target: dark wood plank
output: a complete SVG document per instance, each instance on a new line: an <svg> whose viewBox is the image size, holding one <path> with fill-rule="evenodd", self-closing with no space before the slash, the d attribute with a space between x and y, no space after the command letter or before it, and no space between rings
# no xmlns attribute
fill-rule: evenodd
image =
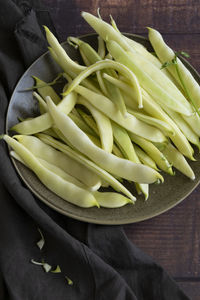
<svg viewBox="0 0 200 300"><path fill-rule="evenodd" d="M47 4L54 20L59 34L63 40L66 38L66 34L82 34L87 32L91 32L91 30L83 20L80 15L80 11L87 11L96 14L97 9L99 6L103 19L108 21L110 13L119 25L120 30L125 32L144 33L146 30L146 26L151 26L156 28L163 33L199 33L200 23L200 0L194 0L189 1L181 0L168 0L164 1L156 0L145 0L141 1L135 0L128 0L124 1L118 0L112 0L108 1L104 0L93 0L89 1L77 0L76 1L72 0L64 1L66 0L43 0L44 4Z"/></svg>
<svg viewBox="0 0 200 300"><path fill-rule="evenodd" d="M200 222L199 218L200 210L199 193L200 195L200 186L185 200L180 205L161 215L150 220L135 224L127 225L124 228L130 240L141 249L150 255L168 271L172 276L179 277L200 277Z"/></svg>
<svg viewBox="0 0 200 300"><path fill-rule="evenodd" d="M190 297L191 300L199 300L200 298L200 282L179 282L178 280L178 284L182 289L188 297Z"/></svg>

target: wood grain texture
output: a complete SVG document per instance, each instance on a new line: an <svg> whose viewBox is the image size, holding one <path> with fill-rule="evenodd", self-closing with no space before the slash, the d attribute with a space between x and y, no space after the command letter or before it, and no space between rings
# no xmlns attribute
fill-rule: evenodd
<svg viewBox="0 0 200 300"><path fill-rule="evenodd" d="M118 24L121 31L138 33L140 34L146 32L146 26L152 26L159 30L163 33L180 34L186 33L199 34L200 22L200 0L174 0L176 1L168 0L163 1L157 0L145 0L141 1L137 0L109 0L111 1L103 0L92 0L88 1L82 0L43 0L44 4L48 3L48 7L56 24L57 30L62 40L66 38L66 34L81 34L92 31L80 16L80 11L87 11L96 14L97 9L99 6L101 15L105 20L109 21L109 15L111 14Z"/></svg>
<svg viewBox="0 0 200 300"><path fill-rule="evenodd" d="M187 52L191 55L190 62L200 73L200 0L167 0L163 1L157 0L145 0L141 1L137 0L112 0L108 1L102 0L43 0L44 4L48 7L55 24L60 40L64 41L68 35L78 35L93 32L81 17L79 13L83 10L96 14L97 7L100 7L100 11L103 18L108 21L110 13L116 21L120 31L147 35L146 26L150 26L159 30L163 35L167 43L176 51L183 50ZM136 224L132 224L124 226L125 231L131 241L145 252L150 255L168 271L192 300L200 300L200 190L199 186L193 193L178 206L163 214L150 220Z"/></svg>
<svg viewBox="0 0 200 300"><path fill-rule="evenodd" d="M191 297L191 300L199 300L200 298L200 282L179 282L178 280L178 284L182 289L188 297Z"/></svg>

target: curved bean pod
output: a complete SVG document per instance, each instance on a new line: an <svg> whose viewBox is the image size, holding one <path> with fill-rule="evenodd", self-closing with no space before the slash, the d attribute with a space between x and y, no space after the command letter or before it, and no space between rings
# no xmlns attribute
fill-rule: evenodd
<svg viewBox="0 0 200 300"><path fill-rule="evenodd" d="M172 119L177 125L183 133L188 140L193 144L196 145L200 150L200 144L198 136L187 123L181 115L167 108L165 108L165 110Z"/></svg>
<svg viewBox="0 0 200 300"><path fill-rule="evenodd" d="M131 109L128 109L128 112L133 115L140 120L148 124L156 127L163 131L167 136L170 136L174 134L174 132L171 126L167 123L166 122L156 118L151 117L143 113L138 112Z"/></svg>
<svg viewBox="0 0 200 300"><path fill-rule="evenodd" d="M132 141L137 144L143 149L144 149L147 154L151 157L162 170L171 175L174 175L173 171L170 164L165 157L159 150L159 149L150 142L142 138L137 136L134 134L130 133L129 135Z"/></svg>
<svg viewBox="0 0 200 300"><path fill-rule="evenodd" d="M7 143L7 144L11 146L18 155L23 158L23 159L27 165L37 176L44 185L53 192L65 200L81 207L91 207L95 206L100 207L94 196L90 192L79 187L63 179L59 176L50 171L42 165L36 157L28 150L21 144L14 139L4 134L3 138Z"/></svg>
<svg viewBox="0 0 200 300"><path fill-rule="evenodd" d="M117 191L121 192L134 201L135 201L135 197L117 180L110 174L91 161L81 154L78 153L66 145L52 138L43 134L37 134L38 137L43 141L49 145L57 149L66 154L70 157L79 162L99 176L107 182Z"/></svg>
<svg viewBox="0 0 200 300"><path fill-rule="evenodd" d="M92 172L82 164L78 163L72 158L56 150L52 147L48 145L36 137L33 136L17 135L14 137L34 155L38 158L45 160L49 163L54 165L70 175L76 178L92 189L100 188L101 183L100 179L97 175Z"/></svg>
<svg viewBox="0 0 200 300"><path fill-rule="evenodd" d="M188 177L193 180L195 179L195 176L193 171L184 157L173 145L169 143L163 151L162 151L164 155L165 155L169 162L173 164L173 166Z"/></svg>
<svg viewBox="0 0 200 300"><path fill-rule="evenodd" d="M133 132L138 135L155 142L164 142L166 139L162 132L154 127L151 126L139 120L128 112L125 119L121 114L116 108L116 107L109 99L102 95L97 94L84 87L80 86L77 86L74 90L86 99L94 106L107 116L112 120L126 129L131 132Z"/></svg>
<svg viewBox="0 0 200 300"><path fill-rule="evenodd" d="M151 183L155 182L158 178L162 179L162 176L154 170L148 167L143 165L135 164L127 160L119 158L110 153L108 153L94 145L85 133L78 128L74 122L66 115L59 111L55 105L49 97L47 97L47 104L51 115L56 125L62 132L74 147L87 156L101 167L117 176L130 180L141 183Z"/></svg>
<svg viewBox="0 0 200 300"><path fill-rule="evenodd" d="M88 67L77 76L72 82L69 86L66 92L63 93L63 95L66 95L70 93L76 87L86 78L92 74L92 73L100 70L109 68L114 69L121 73L126 77L129 79L131 87L134 89L137 96L137 100L140 108L141 106L142 108L142 98L140 86L138 82L137 78L134 73L130 71L127 67L118 62L113 61L109 60L102 60L104 61L99 61Z"/></svg>
<svg viewBox="0 0 200 300"><path fill-rule="evenodd" d="M42 85L44 85L47 83L43 81L42 80L35 76L31 76L33 77L35 81L38 86L37 90L39 94L43 97L44 100L48 94L52 99L55 104L58 104L61 100L57 93L55 91L52 87L47 85L45 86ZM39 87L41 86L43 86L43 87Z"/></svg>
<svg viewBox="0 0 200 300"><path fill-rule="evenodd" d="M157 55L162 63L164 63L173 59L175 55L174 51L165 43L160 33L156 30L148 27L148 36L151 43ZM187 68L184 65L179 58L177 58L177 62L180 74L185 85L191 96L191 97L196 104L199 109L200 107L200 89L199 85L194 78ZM180 80L175 67L172 65L167 68L168 70L177 81L178 82L180 82Z"/></svg>
<svg viewBox="0 0 200 300"><path fill-rule="evenodd" d="M124 155L124 157L135 163L141 164L140 163L140 161L136 153L133 145L128 134L125 129L116 124L117 123L112 122L113 132L114 138L116 143ZM149 199L148 198L149 192L149 188L148 184L145 184L135 183L138 193L142 192L145 196L145 200Z"/></svg>
<svg viewBox="0 0 200 300"><path fill-rule="evenodd" d="M85 70L86 67L85 66L81 66L73 61L67 54L56 38L53 34L48 28L49 27L44 26L44 27L46 34L46 38L49 44L59 59L60 65L61 63L62 67L66 73L73 73L77 74L84 70Z"/></svg>
<svg viewBox="0 0 200 300"><path fill-rule="evenodd" d="M78 99L77 103L83 105L89 110L93 117L96 122L100 137L102 145L102 148L106 151L111 153L112 152L113 144L113 137L112 126L109 118L107 117L103 114L87 101L82 97L78 97Z"/></svg>
<svg viewBox="0 0 200 300"><path fill-rule="evenodd" d="M82 12L81 15L90 26L102 37L105 42L109 39L110 40L114 40L122 47L126 50L133 51L132 49L127 42L123 39L122 38L120 33L115 30L112 26L101 19L98 18L89 13L85 12Z"/></svg>
<svg viewBox="0 0 200 300"><path fill-rule="evenodd" d="M38 158L38 161L46 168L50 171L59 176L65 180L74 184L81 188L88 189L88 187L87 186L83 184L74 177L71 176L65 172L60 168L59 168L53 164L50 163L45 160ZM11 151L10 154L12 157L16 159L22 163L26 166L29 167L26 164L15 151Z"/></svg>
<svg viewBox="0 0 200 300"><path fill-rule="evenodd" d="M93 194L97 200L97 201L101 207L110 208L118 208L123 206L127 204L134 204L134 202L128 198L120 194L111 192L99 192L95 191L97 192L93 192Z"/></svg>
<svg viewBox="0 0 200 300"><path fill-rule="evenodd" d="M109 82L104 82L100 70L96 72L99 84L104 95L108 97L109 96L113 103L115 103L118 108L121 112L124 117L126 114L126 107L124 103L124 100L118 88L111 83ZM94 64L99 61L102 61L101 57L98 54L88 43L86 43L79 39L70 37L69 39L74 42L79 46L79 50L82 51L91 63L92 64ZM116 77L115 71L113 69L109 69L104 71L107 72L107 73Z"/></svg>
<svg viewBox="0 0 200 300"><path fill-rule="evenodd" d="M182 102L178 101L167 92L166 92L164 88L157 83L157 78L159 83L158 73L158 69L152 65L152 71L151 76L142 69L140 65L126 52L115 42L111 40L107 42L107 47L109 51L115 60L127 66L130 70L134 72L138 79L142 87L157 101L161 106L164 105L185 115L190 116L193 112L191 106L186 100ZM161 73L163 76L165 74Z"/></svg>
<svg viewBox="0 0 200 300"><path fill-rule="evenodd" d="M171 126L173 133L170 137L170 138L181 153L189 158L189 159L194 160L193 156L193 152L194 152L191 146L184 135L180 130L179 128L174 122L164 111L153 99L143 88L142 91L144 109L148 114L158 119L162 120ZM128 95L130 94L130 88L128 84L120 80L107 75L107 74L102 75L108 80L112 81L114 85L115 84ZM131 103L131 99L124 97L124 99L127 105L134 109L135 109L135 105L131 104L135 101L134 93L131 94L132 98L132 102ZM187 116L182 116L185 120L189 119L191 123L191 120L195 124L193 116L185 117ZM198 128L198 126L195 127Z"/></svg>
<svg viewBox="0 0 200 300"><path fill-rule="evenodd" d="M21 134L29 135L44 131L45 130L50 128L53 124L53 120L48 112L40 116L34 118L30 120L26 120L15 125L9 130L11 130L15 131ZM62 110L63 112L67 114L72 110L76 103L77 98L77 94L75 93L71 93L66 97L64 97L60 103L58 105L58 109Z"/></svg>
<svg viewBox="0 0 200 300"><path fill-rule="evenodd" d="M139 147L135 144L134 143L134 148L136 153L138 157L141 161L144 164L158 171L158 169L153 159L145 152Z"/></svg>
<svg viewBox="0 0 200 300"><path fill-rule="evenodd" d="M74 124L75 122L77 126L86 133L92 135L96 136L95 132L81 119L83 118L81 118L76 115L72 113L69 113L69 117L74 121Z"/></svg>
<svg viewBox="0 0 200 300"><path fill-rule="evenodd" d="M98 54L101 58L102 59L106 58L105 57L105 52L106 54L105 48L105 44L103 40L99 35L98 37Z"/></svg>
<svg viewBox="0 0 200 300"><path fill-rule="evenodd" d="M39 105L40 113L41 115L47 112L47 106L44 100L43 99L38 93L34 92L33 91L33 95L37 100Z"/></svg>

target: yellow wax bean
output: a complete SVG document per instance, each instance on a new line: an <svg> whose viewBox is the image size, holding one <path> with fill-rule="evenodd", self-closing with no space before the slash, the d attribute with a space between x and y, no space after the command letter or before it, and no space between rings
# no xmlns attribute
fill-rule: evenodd
<svg viewBox="0 0 200 300"><path fill-rule="evenodd" d="M13 130L21 134L24 134L29 135L44 131L45 130L50 128L53 124L53 120L49 114L48 112L40 116L34 118L30 120L26 120L17 124L13 126L10 130ZM64 97L62 101L58 104L58 109L62 110L64 113L68 114L76 104L77 94L75 93L71 93L66 97Z"/></svg>
<svg viewBox="0 0 200 300"><path fill-rule="evenodd" d="M145 122L146 123L156 127L163 131L167 136L170 136L174 134L174 132L171 126L167 123L163 121L156 118L151 117L143 113L138 112L131 109L128 109L128 112L133 115L140 120Z"/></svg>
<svg viewBox="0 0 200 300"><path fill-rule="evenodd" d="M121 38L121 34L114 29L111 25L87 12L82 12L81 14L82 16L89 25L102 37L105 42L109 39L109 40L112 39L114 40L126 50L132 50L128 43L124 40Z"/></svg>
<svg viewBox="0 0 200 300"><path fill-rule="evenodd" d="M99 35L98 38L98 53L102 60L103 58L104 60L105 54L105 44L103 40Z"/></svg>
<svg viewBox="0 0 200 300"><path fill-rule="evenodd" d="M53 164L50 163L45 160L38 158L38 161L46 168L50 171L59 176L65 180L70 182L82 188L87 189L89 188L87 186L83 184L74 177L73 177L65 172L60 168L59 168ZM10 154L13 157L28 167L26 164L15 151L11 151Z"/></svg>
<svg viewBox="0 0 200 300"><path fill-rule="evenodd" d="M162 86L160 85L162 80L168 80L161 71L158 75L158 69L151 63L151 67L143 69L146 61L141 59L140 61L135 60L115 42L111 40L107 42L107 47L109 51L115 60L123 64L127 67L133 72L134 72L138 79L141 85L160 105L164 105L185 115L189 116L192 114L193 110L187 101L183 98L179 97L178 100L173 95L169 94L169 90L165 91L166 88L163 88L164 82ZM135 54L140 59L139 54Z"/></svg>
<svg viewBox="0 0 200 300"><path fill-rule="evenodd" d="M142 138L137 136L134 134L130 133L129 135L132 141L137 144L151 157L162 170L171 175L174 175L173 171L170 164L169 163L163 154L163 153L160 152L159 149L150 142Z"/></svg>
<svg viewBox="0 0 200 300"><path fill-rule="evenodd" d="M50 96L55 104L58 104L61 100L60 98L52 87L47 85L45 87L46 82L45 82L37 77L36 76L32 76L35 80L37 86L38 86L37 90L38 92L45 100L46 96Z"/></svg>
<svg viewBox="0 0 200 300"><path fill-rule="evenodd" d="M55 53L58 58L61 65L65 72L67 73L71 72L77 74L86 68L76 63L68 56L66 52L63 48L59 43L58 41L51 31L45 26L44 27L46 33L46 37L49 44Z"/></svg>
<svg viewBox="0 0 200 300"><path fill-rule="evenodd" d="M93 117L96 122L100 137L102 145L102 148L106 151L111 153L112 152L113 144L113 135L111 123L109 118L104 115L103 113L98 110L92 105L82 97L78 97L78 99L77 103L83 105L89 110Z"/></svg>
<svg viewBox="0 0 200 300"><path fill-rule="evenodd" d="M84 156L78 153L66 145L50 137L43 134L37 134L38 137L43 141L49 145L59 150L83 165L96 174L101 178L107 182L117 191L121 192L134 201L135 197L117 180L110 174L88 159Z"/></svg>
<svg viewBox="0 0 200 300"><path fill-rule="evenodd" d="M120 112L116 108L116 107L109 99L102 95L97 94L84 87L80 86L77 86L74 90L86 99L94 106L107 116L112 120L126 129L131 132L133 132L138 135L150 140L154 142L164 142L166 139L162 132L154 127L151 126L139 120L128 112L125 119Z"/></svg>
<svg viewBox="0 0 200 300"><path fill-rule="evenodd" d="M178 127L174 122L163 110L153 99L143 88L142 91L143 101L144 111L145 111L150 115L156 118L165 122L170 125L173 131L173 133L170 137L173 142L175 145L183 155L187 156L189 159L193 160L193 150L183 133L182 133ZM130 94L130 88L128 84L122 81L107 75L107 74L102 75L108 80L115 84L126 93ZM132 99L124 97L124 99L126 103L129 107L134 109L134 105L133 104L135 100L136 102L135 97L133 92L131 95ZM185 120L189 119L190 121L194 122L194 118L193 116L185 117L187 116L182 116Z"/></svg>
<svg viewBox="0 0 200 300"><path fill-rule="evenodd" d="M65 180L59 176L50 171L42 165L36 157L26 148L21 144L14 139L8 136L9 135L4 135L3 138L13 149L19 156L23 158L24 161L27 165L36 175L45 186L53 192L65 200L78 206L83 207L90 207L95 206L100 207L94 196L90 192L79 187Z"/></svg>
<svg viewBox="0 0 200 300"><path fill-rule="evenodd" d="M90 140L86 134L66 115L59 111L55 105L49 97L47 97L47 104L51 115L56 125L77 150L81 152L95 162L101 167L117 176L124 178L128 180L132 180L141 183L154 183L158 178L162 180L162 176L154 170L146 166L138 164L135 164L127 160L119 158L110 153L108 153L94 145Z"/></svg>
<svg viewBox="0 0 200 300"><path fill-rule="evenodd" d="M127 204L133 204L134 202L128 198L120 194L112 192L99 192L95 191L97 192L93 192L93 194L95 197L97 201L101 207L110 208L118 208L123 206Z"/></svg>
<svg viewBox="0 0 200 300"><path fill-rule="evenodd" d="M177 125L185 136L191 143L195 145L200 149L200 145L198 136L187 123L180 114L177 113L167 108L165 108L165 110L172 119Z"/></svg>
<svg viewBox="0 0 200 300"><path fill-rule="evenodd" d="M89 187L96 189L100 187L101 183L100 178L92 172L87 168L70 157L56 150L52 147L46 144L36 137L22 135L18 135L14 137L25 147L30 151L37 157L41 159L46 160L48 163L53 164L57 167L61 169L65 172L82 182Z"/></svg>
<svg viewBox="0 0 200 300"><path fill-rule="evenodd" d="M154 29L150 28L148 28L149 32L149 39L157 55L162 63L164 63L170 61L175 57L175 53L174 52L164 41L160 33ZM181 76L185 86L198 108L200 108L200 87L199 85L190 72L184 65L178 57L177 60L177 65ZM179 75L178 77L177 71L174 65L172 65L167 67L168 70L177 81L178 82L180 82Z"/></svg>
<svg viewBox="0 0 200 300"><path fill-rule="evenodd" d="M138 157L141 161L144 164L158 171L158 169L155 162L154 161L150 156L139 147L135 144L134 143L134 148L136 153Z"/></svg>
<svg viewBox="0 0 200 300"><path fill-rule="evenodd" d="M184 157L172 144L168 144L164 150L163 149L163 154L165 155L169 162L173 164L173 166L188 177L193 180L195 179L195 176L193 171Z"/></svg>
<svg viewBox="0 0 200 300"><path fill-rule="evenodd" d="M94 121L92 117L88 115L83 112L81 112L83 118L88 125L95 131L98 136L99 134L98 129L95 122ZM101 148L101 143L99 139L97 137L90 134L84 130L82 129L85 132L95 145ZM112 150L113 154L121 158L125 158L124 157L122 153L117 146L113 143L113 148Z"/></svg>
<svg viewBox="0 0 200 300"><path fill-rule="evenodd" d="M97 71L96 73L99 84L104 95L108 97L109 96L113 103L115 103L118 108L121 112L124 117L126 114L126 107L124 103L124 100L118 88L111 83L109 82L104 82L103 77L102 79L101 71ZM83 52L91 63L92 64L94 64L99 61L102 61L101 57L98 54L89 44L79 39L70 37L69 39L79 46L79 50ZM113 69L109 69L104 71L111 75L116 76L115 71Z"/></svg>
<svg viewBox="0 0 200 300"><path fill-rule="evenodd" d="M40 113L41 115L47 112L47 106L44 100L43 99L38 93L34 92L33 91L33 96L37 99L39 106Z"/></svg>
<svg viewBox="0 0 200 300"><path fill-rule="evenodd" d="M79 128L88 134L90 134L96 136L95 132L83 121L81 117L76 115L72 113L69 113L69 117L74 121Z"/></svg>
<svg viewBox="0 0 200 300"><path fill-rule="evenodd" d="M114 69L122 74L129 79L131 87L134 89L137 96L137 100L140 108L142 108L142 96L140 86L137 78L134 73L129 70L126 66L120 63L114 61L108 60L102 60L104 61L99 61L88 67L77 76L72 82L69 86L66 92L64 92L64 95L67 95L69 93L78 86L81 82L82 81L89 76L94 72L109 68Z"/></svg>
<svg viewBox="0 0 200 300"><path fill-rule="evenodd" d="M199 115L195 112L194 111L193 115L189 116L186 116L182 115L183 118L188 124L196 134L200 137L200 119Z"/></svg>
<svg viewBox="0 0 200 300"><path fill-rule="evenodd" d="M116 124L117 123L112 122L113 132L115 141L118 146L124 155L124 157L135 163L141 164L140 163L140 161L136 153L133 145L128 134L125 129ZM142 192L145 196L145 200L149 199L148 198L148 190L149 192L148 184L144 184L136 183L136 188L138 192Z"/></svg>

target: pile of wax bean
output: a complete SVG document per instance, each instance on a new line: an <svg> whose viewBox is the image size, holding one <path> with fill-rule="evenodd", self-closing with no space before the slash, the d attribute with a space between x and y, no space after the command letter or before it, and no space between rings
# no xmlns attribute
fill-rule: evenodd
<svg viewBox="0 0 200 300"><path fill-rule="evenodd" d="M199 139L200 133L200 89L198 84L176 54L166 44L158 31L149 28L149 38L155 53L150 53L144 46L120 33L115 22L111 17L111 25L88 13L83 12L82 16L98 34L98 50L93 49L89 44L78 38L74 37L68 37L68 43L78 49L85 65L80 64L72 60L49 29L45 27L47 41L50 45L49 50L52 57L64 71L61 75L66 81L61 96L56 93L51 83L46 83L41 79L34 77L35 81L33 96L37 99L40 111L40 116L23 120L10 129L18 133L12 137L3 134L3 138L12 148L11 155L32 170L45 186L62 198L78 206L86 208L94 206L112 208L120 207L126 204L133 204L137 198L122 184L125 179L133 183L138 194L143 194L146 201L149 195L149 184L155 183L163 183L164 179L159 171L163 171L174 176L173 166L192 180L196 177L186 159L194 160L194 150L192 146L200 147ZM112 187L116 192L106 192L98 191L100 187Z"/></svg>

